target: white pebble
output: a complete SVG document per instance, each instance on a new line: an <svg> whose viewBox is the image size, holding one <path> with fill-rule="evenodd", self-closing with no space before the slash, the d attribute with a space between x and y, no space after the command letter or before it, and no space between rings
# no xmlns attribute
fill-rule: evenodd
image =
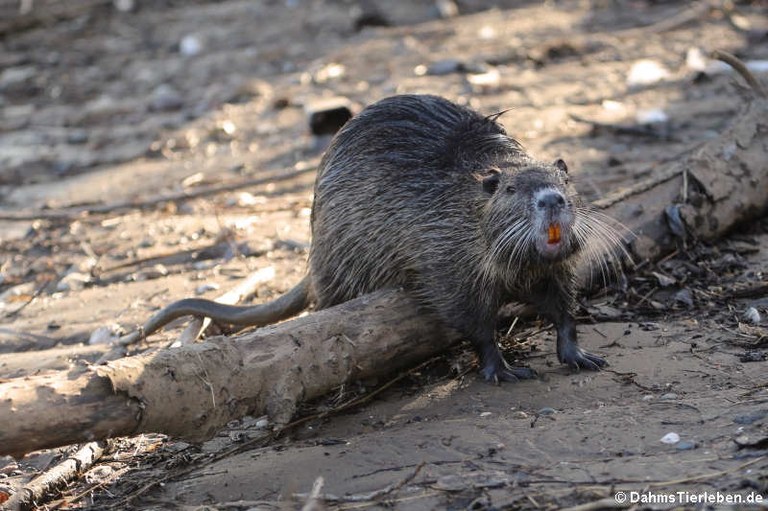
<svg viewBox="0 0 768 511"><path fill-rule="evenodd" d="M622 114L626 112L626 106L622 103L618 101L606 99L602 101L601 105L603 109L609 112Z"/></svg>
<svg viewBox="0 0 768 511"><path fill-rule="evenodd" d="M71 272L66 275L58 282L56 287L57 291L61 291L78 290L83 289L86 284L92 282L92 277L89 275L77 272Z"/></svg>
<svg viewBox="0 0 768 511"><path fill-rule="evenodd" d="M193 35L188 35L183 37L179 44L179 50L182 55L186 57L190 57L198 55L202 50L203 46L201 40L197 36Z"/></svg>
<svg viewBox="0 0 768 511"><path fill-rule="evenodd" d="M633 64L629 72L627 79L627 85L631 87L650 85L661 81L667 79L670 75L669 71L656 61L648 59L642 59Z"/></svg>
<svg viewBox="0 0 768 511"><path fill-rule="evenodd" d="M650 124L663 123L669 121L668 115L661 109L657 108L648 109L640 110L636 113L636 122L641 125L646 124Z"/></svg>
<svg viewBox="0 0 768 511"><path fill-rule="evenodd" d="M488 40L496 38L497 34L496 30L492 27L487 25L482 27L478 32L478 37L484 40Z"/></svg>
<svg viewBox="0 0 768 511"><path fill-rule="evenodd" d="M660 440L663 443L671 445L675 444L680 441L680 437L677 433L671 432L663 436Z"/></svg>
<svg viewBox="0 0 768 511"><path fill-rule="evenodd" d="M500 73L495 67L486 72L478 74L469 74L466 78L469 83L482 90L492 89L499 86L500 80Z"/></svg>
<svg viewBox="0 0 768 511"><path fill-rule="evenodd" d="M262 196L255 196L248 192L240 192L236 197L234 204L243 207L248 207L266 203L266 197Z"/></svg>
<svg viewBox="0 0 768 511"><path fill-rule="evenodd" d="M132 12L136 7L135 0L114 0L113 5L118 11L123 12Z"/></svg>
<svg viewBox="0 0 768 511"><path fill-rule="evenodd" d="M746 309L746 310L743 316L745 320L752 324L756 325L760 324L761 320L761 316L758 310L754 307L750 307Z"/></svg>
<svg viewBox="0 0 768 511"><path fill-rule="evenodd" d="M686 65L690 70L698 72L703 72L706 70L709 63L709 59L705 56L703 51L697 47L692 47L687 50L686 55Z"/></svg>
<svg viewBox="0 0 768 511"><path fill-rule="evenodd" d="M216 290L220 288L219 284L213 283L205 283L207 284L203 284L196 287L195 292L197 295L201 295L207 292L212 290Z"/></svg>
<svg viewBox="0 0 768 511"><path fill-rule="evenodd" d="M118 337L115 333L114 327L106 326L102 326L93 331L89 338L88 343L89 345L104 344L112 344Z"/></svg>
<svg viewBox="0 0 768 511"><path fill-rule="evenodd" d="M752 60L745 63L748 70L754 73L764 73L768 72L768 60Z"/></svg>

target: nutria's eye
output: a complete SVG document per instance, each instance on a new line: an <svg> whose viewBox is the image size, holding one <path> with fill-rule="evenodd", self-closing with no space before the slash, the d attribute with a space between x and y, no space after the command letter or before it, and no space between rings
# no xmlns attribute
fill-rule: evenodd
<svg viewBox="0 0 768 511"><path fill-rule="evenodd" d="M516 191L515 190L514 186L510 185L509 184L506 188L506 192L512 194Z"/></svg>
<svg viewBox="0 0 768 511"><path fill-rule="evenodd" d="M495 193L498 188L499 182L499 173L493 173L482 179L482 186L484 191L490 194Z"/></svg>
<svg viewBox="0 0 768 511"><path fill-rule="evenodd" d="M568 172L568 168L564 160L560 159L557 159L554 163L555 166L560 170L566 173Z"/></svg>

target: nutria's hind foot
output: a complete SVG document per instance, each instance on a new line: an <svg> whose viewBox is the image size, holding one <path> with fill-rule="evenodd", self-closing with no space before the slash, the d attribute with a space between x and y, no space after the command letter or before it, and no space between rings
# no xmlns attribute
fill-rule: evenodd
<svg viewBox="0 0 768 511"><path fill-rule="evenodd" d="M576 370L583 369L593 370L597 371L608 365L607 361L601 357L590 353L582 349L574 343L567 343L563 348L558 355L560 362Z"/></svg>
<svg viewBox="0 0 768 511"><path fill-rule="evenodd" d="M483 376L486 381L498 384L503 381L508 382L516 382L522 379L534 379L538 376L535 370L525 367L511 366L502 359L499 362L486 364L481 371Z"/></svg>

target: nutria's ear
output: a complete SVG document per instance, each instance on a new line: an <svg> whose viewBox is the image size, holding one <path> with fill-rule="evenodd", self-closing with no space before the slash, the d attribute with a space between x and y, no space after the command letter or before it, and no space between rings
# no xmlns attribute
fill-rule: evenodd
<svg viewBox="0 0 768 511"><path fill-rule="evenodd" d="M494 194L498 187L500 178L500 173L494 172L485 177L481 179L482 186L484 191L490 194Z"/></svg>
<svg viewBox="0 0 768 511"><path fill-rule="evenodd" d="M554 164L557 168L566 173L568 172L568 168L564 160L560 159L556 159L558 160L555 160Z"/></svg>

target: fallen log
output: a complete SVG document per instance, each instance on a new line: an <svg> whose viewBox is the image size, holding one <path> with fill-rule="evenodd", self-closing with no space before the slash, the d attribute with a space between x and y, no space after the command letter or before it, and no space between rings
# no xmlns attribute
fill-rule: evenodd
<svg viewBox="0 0 768 511"><path fill-rule="evenodd" d="M320 396L346 382L383 376L412 365L444 350L459 339L458 334L443 329L434 317L419 310L413 301L401 292L391 290L374 293L326 310L251 332L236 338L215 338L203 343L118 360L78 375L62 372L11 380L0 385L0 454L21 455L39 449L144 432L165 433L194 443L210 438L230 421L243 416L267 413L275 424L287 423L296 410L297 403Z"/></svg>

